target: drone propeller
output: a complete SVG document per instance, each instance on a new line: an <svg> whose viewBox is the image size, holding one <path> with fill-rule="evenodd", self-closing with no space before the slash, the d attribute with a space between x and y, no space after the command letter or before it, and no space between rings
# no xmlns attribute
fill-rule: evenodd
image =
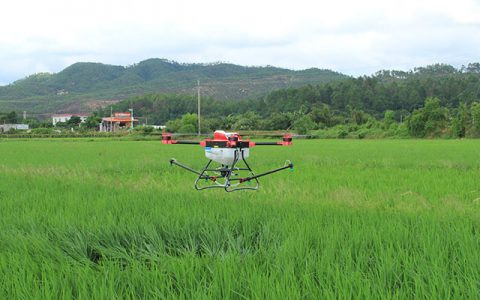
<svg viewBox="0 0 480 300"><path fill-rule="evenodd" d="M218 136L214 135L214 139L206 139L202 141L188 140L174 140L171 133L162 133L162 144L174 144L195 145L199 145L203 147L207 146L209 142L225 142L224 145L229 148L234 148L238 146L247 148L251 148L255 146L288 146L292 145L292 134L286 134L282 137L282 141L274 142L255 142L247 140L241 140L239 134L234 133L230 136L226 138L223 135L219 140ZM247 147L245 147L245 143L249 143Z"/></svg>

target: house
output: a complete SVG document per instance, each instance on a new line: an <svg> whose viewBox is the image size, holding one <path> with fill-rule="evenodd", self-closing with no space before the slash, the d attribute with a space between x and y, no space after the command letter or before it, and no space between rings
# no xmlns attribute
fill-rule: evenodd
<svg viewBox="0 0 480 300"><path fill-rule="evenodd" d="M88 116L87 115L73 114L56 114L52 115L52 123L55 127L57 123L64 123L71 119L74 116L80 117L82 123L84 123L86 120Z"/></svg>
<svg viewBox="0 0 480 300"><path fill-rule="evenodd" d="M7 132L11 130L11 129L18 130L29 130L29 125L27 124L4 124L0 125L0 132Z"/></svg>
<svg viewBox="0 0 480 300"><path fill-rule="evenodd" d="M131 114L131 112L115 112L112 117L108 117L102 118L102 121L100 125L100 131L103 132L113 132L124 129L128 129L133 128L134 122L138 122L138 120L133 118Z"/></svg>

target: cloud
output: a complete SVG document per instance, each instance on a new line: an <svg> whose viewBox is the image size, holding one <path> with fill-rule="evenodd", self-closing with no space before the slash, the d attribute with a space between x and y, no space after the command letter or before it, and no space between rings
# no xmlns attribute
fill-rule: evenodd
<svg viewBox="0 0 480 300"><path fill-rule="evenodd" d="M131 1L121 0L115 1L95 0L71 1L49 0L40 1L18 0L5 3L2 8L4 14L0 20L0 83L7 83L36 72L57 72L76 61L91 61L123 65L129 65L150 57L160 57L185 62L205 62L224 61L246 65L272 65L297 69L313 67L328 68L354 75L368 74L381 69L409 69L420 65L441 62L459 65L478 60L480 27L480 6L475 1L465 0L384 1L377 0L357 1L350 0L324 1L299 0L295 1L247 0L240 2L211 0L199 1L163 1L145 0Z"/></svg>

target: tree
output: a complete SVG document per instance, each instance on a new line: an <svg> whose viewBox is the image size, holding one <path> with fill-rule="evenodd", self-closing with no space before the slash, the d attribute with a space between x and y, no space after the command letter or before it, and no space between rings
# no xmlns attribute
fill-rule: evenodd
<svg viewBox="0 0 480 300"><path fill-rule="evenodd" d="M469 63L467 67L462 66L462 71L472 73L480 73L480 63L476 62L478 63Z"/></svg>
<svg viewBox="0 0 480 300"><path fill-rule="evenodd" d="M452 123L452 130L455 137L463 138L466 134L467 125L468 121L468 111L467 106L465 103L461 103L458 109L456 116L453 118Z"/></svg>
<svg viewBox="0 0 480 300"><path fill-rule="evenodd" d="M390 127L394 122L395 124L395 112L391 110L386 110L384 114L384 121L383 119L384 124L384 128L386 129L390 128Z"/></svg>
<svg viewBox="0 0 480 300"><path fill-rule="evenodd" d="M253 112L250 111L242 115L236 122L233 126L235 130L252 130L259 129L259 125L261 118L257 113Z"/></svg>
<svg viewBox="0 0 480 300"><path fill-rule="evenodd" d="M18 121L18 117L16 112L14 111L12 111L10 112L1 118L0 117L0 121L2 121L2 123L16 124Z"/></svg>
<svg viewBox="0 0 480 300"><path fill-rule="evenodd" d="M178 132L179 130L182 126L183 125L181 119L174 119L176 120L171 120L166 123L166 130L170 132Z"/></svg>
<svg viewBox="0 0 480 300"><path fill-rule="evenodd" d="M142 126L137 126L136 128L138 131L139 127L141 131L143 134L150 134L154 132L154 127L149 125L144 125Z"/></svg>
<svg viewBox="0 0 480 300"><path fill-rule="evenodd" d="M314 129L316 125L314 121L308 116L303 116L294 121L293 126L295 130L298 134L305 134L310 130Z"/></svg>
<svg viewBox="0 0 480 300"><path fill-rule="evenodd" d="M196 114L190 113L186 113L188 114L185 114L180 118L173 120L171 120L166 123L166 127L167 131L174 132L189 133L193 133L197 132L198 128L198 119Z"/></svg>
<svg viewBox="0 0 480 300"><path fill-rule="evenodd" d="M35 118L27 118L23 120L22 123L27 124L28 124L30 129L36 128L40 127L41 123Z"/></svg>
<svg viewBox="0 0 480 300"><path fill-rule="evenodd" d="M233 129L234 125L237 121L239 118L240 117L232 114L230 114L226 116L221 118L221 127L216 128L218 129L221 128L226 130L230 130Z"/></svg>
<svg viewBox="0 0 480 300"><path fill-rule="evenodd" d="M78 126L82 121L80 117L78 116L73 116L68 120L67 120L66 124L72 126Z"/></svg>
<svg viewBox="0 0 480 300"><path fill-rule="evenodd" d="M437 98L427 98L425 102L424 111L426 121L425 126L425 130L426 134L434 135L446 127L448 111L447 109L441 106L441 101Z"/></svg>
<svg viewBox="0 0 480 300"><path fill-rule="evenodd" d="M322 124L326 127L330 127L334 125L334 115L330 109L329 105L324 104L320 110L318 107L314 107L310 113L309 115L314 122Z"/></svg>
<svg viewBox="0 0 480 300"><path fill-rule="evenodd" d="M407 127L410 135L414 137L424 137L425 135L425 118L422 109L416 109L407 119Z"/></svg>
<svg viewBox="0 0 480 300"><path fill-rule="evenodd" d="M201 122L201 132L210 132L218 129L222 129L224 128L222 125L222 119L220 118L213 118L203 119L202 117Z"/></svg>
<svg viewBox="0 0 480 300"><path fill-rule="evenodd" d="M355 109L351 109L350 112L350 122L357 125L361 125L365 123L368 118L362 110Z"/></svg>
<svg viewBox="0 0 480 300"><path fill-rule="evenodd" d="M265 129L270 130L283 130L288 129L291 125L291 121L288 115L284 113L272 113L265 123Z"/></svg>
<svg viewBox="0 0 480 300"><path fill-rule="evenodd" d="M186 113L188 114L184 114L181 119L182 125L182 127L188 128L189 131L190 129L189 133L193 133L197 131L198 129L198 118L197 114L191 113ZM192 129L193 127L193 131Z"/></svg>
<svg viewBox="0 0 480 300"><path fill-rule="evenodd" d="M480 103L476 102L473 102L471 106L471 116L472 126L474 130L477 134L480 133Z"/></svg>
<svg viewBox="0 0 480 300"><path fill-rule="evenodd" d="M189 133L193 134L196 133L196 127L191 124L185 124L181 126L178 131L180 133Z"/></svg>
<svg viewBox="0 0 480 300"><path fill-rule="evenodd" d="M90 129L95 129L98 127L102 120L97 114L93 114L89 116L88 116L83 125L81 126Z"/></svg>
<svg viewBox="0 0 480 300"><path fill-rule="evenodd" d="M439 98L427 98L425 102L425 106L422 108L414 110L412 114L408 117L407 122L407 126L411 135L417 137L423 137L427 135L437 135L446 127L448 110L441 106Z"/></svg>

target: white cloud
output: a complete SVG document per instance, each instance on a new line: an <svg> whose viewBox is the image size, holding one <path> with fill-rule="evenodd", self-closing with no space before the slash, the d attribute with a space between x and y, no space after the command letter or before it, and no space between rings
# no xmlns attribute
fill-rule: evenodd
<svg viewBox="0 0 480 300"><path fill-rule="evenodd" d="M150 57L160 57L186 62L202 62L225 61L247 65L274 65L298 69L311 67L328 68L355 75L367 74L380 69L391 68L409 69L419 65L441 62L459 65L478 60L480 45L480 4L470 0L447 1L443 0L403 1L374 0L356 1L350 0L324 1L272 1L246 0L241 2L212 0L198 1L177 0L171 1L139 0L135 1L85 0L81 1L49 0L40 1L17 0L3 3L0 21L0 82L6 83L35 72L45 71L56 72L77 61L94 61L115 64L128 65Z"/></svg>

